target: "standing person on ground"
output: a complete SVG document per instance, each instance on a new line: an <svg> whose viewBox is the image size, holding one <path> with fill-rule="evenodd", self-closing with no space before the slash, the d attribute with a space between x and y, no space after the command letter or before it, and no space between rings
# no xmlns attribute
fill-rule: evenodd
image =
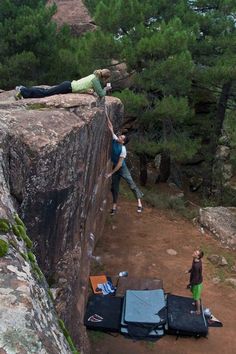
<svg viewBox="0 0 236 354"><path fill-rule="evenodd" d="M128 141L127 136L123 135L116 136L114 133L113 126L107 114L108 127L111 132L113 140L112 143L112 148L111 159L113 164L113 168L111 172L106 175L106 179L112 177L112 184L111 189L113 200L113 205L111 211L111 215L115 214L117 210L117 203L119 190L119 186L121 177L127 182L130 188L134 194L137 200L138 205L137 206L137 212L140 213L143 211L141 200L143 193L139 189L134 182L130 173L126 165L125 159L127 154L125 145Z"/></svg>
<svg viewBox="0 0 236 354"><path fill-rule="evenodd" d="M192 266L190 270L186 271L186 273L190 273L190 286L193 297L194 303L196 307L196 311L191 311L192 314L195 314L200 315L201 311L201 306L200 308L201 302L202 282L203 282L202 269L202 260L201 260L204 255L203 251L199 250L195 250L193 253L193 257Z"/></svg>
<svg viewBox="0 0 236 354"><path fill-rule="evenodd" d="M111 84L107 82L111 78L111 73L109 69L101 69L94 71L94 73L78 80L69 81L65 81L58 85L48 88L35 87L31 87L17 86L16 89L17 92L15 96L16 99L29 98L40 98L44 97L58 94L77 93L91 93L95 92L99 97L103 97L106 95L107 91L111 90Z"/></svg>

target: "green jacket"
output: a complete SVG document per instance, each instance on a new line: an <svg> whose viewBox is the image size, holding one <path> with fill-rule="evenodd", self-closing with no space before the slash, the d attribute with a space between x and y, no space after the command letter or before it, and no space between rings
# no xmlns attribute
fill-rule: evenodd
<svg viewBox="0 0 236 354"><path fill-rule="evenodd" d="M81 80L74 80L71 82L72 92L75 93L85 93L92 89L101 97L105 96L106 94L106 90L103 89L101 83L95 74L92 74L88 76L80 79Z"/></svg>

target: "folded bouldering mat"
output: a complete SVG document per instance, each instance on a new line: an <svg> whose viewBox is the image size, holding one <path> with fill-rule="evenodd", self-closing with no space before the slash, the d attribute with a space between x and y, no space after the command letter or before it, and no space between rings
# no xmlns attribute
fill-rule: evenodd
<svg viewBox="0 0 236 354"><path fill-rule="evenodd" d="M158 289L154 290L127 290L125 296L123 306L121 322L121 333L129 336L133 338L141 339L150 338L156 338L160 337L164 335L164 326L166 322L166 308L164 292L162 289Z"/></svg>
<svg viewBox="0 0 236 354"><path fill-rule="evenodd" d="M120 278L118 284L117 288L116 293L119 296L124 296L126 291L129 290L146 290L163 289L163 281L159 279L144 278L134 277L128 277L126 278Z"/></svg>
<svg viewBox="0 0 236 354"><path fill-rule="evenodd" d="M201 308L201 315L191 314L191 311L195 311L195 307L196 306L192 305L193 299L191 298L169 294L168 293L167 300L167 314L168 321L166 331L167 334L173 334L179 336L194 336L196 337L207 336L208 332L208 326L204 314Z"/></svg>
<svg viewBox="0 0 236 354"><path fill-rule="evenodd" d="M105 275L98 275L96 276L91 276L89 277L90 281L94 294L102 294L102 290L98 288L98 284L105 284L107 281L107 276Z"/></svg>
<svg viewBox="0 0 236 354"><path fill-rule="evenodd" d="M88 300L87 306L84 318L84 323L86 327L94 330L98 330L97 329L109 332L119 332L120 330L121 317L123 298L121 297L117 297L109 295L104 296L102 295L91 295Z"/></svg>

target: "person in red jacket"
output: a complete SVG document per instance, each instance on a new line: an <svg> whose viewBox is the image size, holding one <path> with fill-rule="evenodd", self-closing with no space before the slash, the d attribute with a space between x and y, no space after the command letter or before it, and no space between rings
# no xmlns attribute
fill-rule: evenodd
<svg viewBox="0 0 236 354"><path fill-rule="evenodd" d="M202 272L202 260L201 260L204 255L204 252L200 250L196 250L193 252L193 256L192 267L185 273L190 273L190 287L193 297L194 303L196 307L196 311L191 311L192 314L196 314L198 315L202 312L200 307L201 303L201 296L203 279Z"/></svg>

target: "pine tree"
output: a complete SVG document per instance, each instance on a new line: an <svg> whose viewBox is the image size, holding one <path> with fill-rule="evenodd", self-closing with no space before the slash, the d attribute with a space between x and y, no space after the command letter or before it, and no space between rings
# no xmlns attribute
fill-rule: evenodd
<svg viewBox="0 0 236 354"><path fill-rule="evenodd" d="M209 155L208 166L210 171L218 140L223 127L227 111L234 107L232 100L235 96L235 29L235 16L236 4L234 0L195 0L187 1L183 0L169 1L108 0L87 0L96 22L99 26L100 35L103 40L103 48L106 48L106 37L109 33L108 49L116 44L116 58L127 63L129 70L136 73L134 84L130 94L126 90L118 95L125 104L126 114L134 116L139 125L138 131L139 141L135 147L142 163L146 163L148 157L152 157L158 152L162 152L165 163L160 179L165 181L168 176L170 169L167 165L172 161L187 158L195 153L201 141L203 150ZM95 63L99 63L100 54L98 49ZM203 114L201 106L205 106L207 113ZM105 62L109 63L109 56Z"/></svg>
<svg viewBox="0 0 236 354"><path fill-rule="evenodd" d="M120 0L98 1L94 14L96 23L100 26L99 32L104 35L103 47L106 48L106 36L112 34L117 50L116 59L125 61L130 71L135 72L134 85L130 94L138 107L142 106L141 110L137 108L136 118L139 125L138 141L135 145L136 151L140 157L141 165L149 158L153 158L156 153L161 152L166 163L170 165L171 159L179 160L185 155L189 155L195 152L196 146L186 132L180 131L184 121L190 120L192 115L191 109L187 98L190 92L194 65L189 48L190 43L195 40L195 34L189 31L176 14L184 12L185 8L179 6L180 1L157 1ZM125 103L126 114L130 115L134 105L126 100L127 91L119 95ZM161 180L166 180L170 175L162 173ZM163 170L170 170L170 166L165 166ZM186 146L194 147L186 151ZM147 105L142 105L145 100Z"/></svg>
<svg viewBox="0 0 236 354"><path fill-rule="evenodd" d="M216 103L212 108L208 118L211 122L209 151L211 157L209 163L209 175L215 172L211 170L220 136L221 136L227 114L232 108L232 102L235 98L236 68L236 28L235 24L236 2L231 0L217 1L202 0L200 1L191 1L191 6L195 14L199 29L197 41L193 47L192 52L196 65L195 77L197 85L203 88L206 88L211 91ZM213 176L210 177L209 185L213 179Z"/></svg>
<svg viewBox="0 0 236 354"><path fill-rule="evenodd" d="M54 83L58 79L63 79L63 71L57 71L57 68L63 67L72 74L73 70L68 70L69 66L65 62L65 55L71 68L76 67L76 60L72 49L70 35L69 31L65 29L58 31L56 23L52 21L52 17L56 10L55 5L50 7L46 6L46 1L34 1L26 0L20 1L14 0L1 0L0 6L0 87L7 89L14 87L17 84L22 84L29 85L34 83L41 84L46 84ZM74 66L71 65L73 61Z"/></svg>

